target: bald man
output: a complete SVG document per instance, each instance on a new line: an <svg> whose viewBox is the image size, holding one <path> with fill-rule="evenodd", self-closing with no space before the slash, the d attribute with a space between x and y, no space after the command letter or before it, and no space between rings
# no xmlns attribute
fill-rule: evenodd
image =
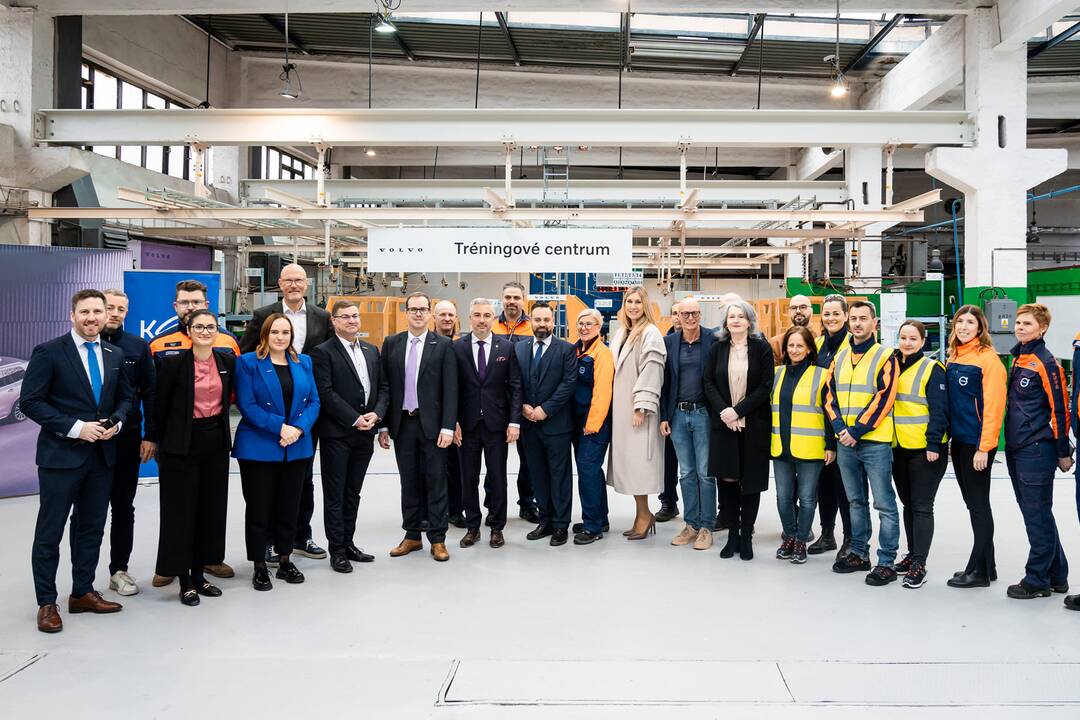
<svg viewBox="0 0 1080 720"><path fill-rule="evenodd" d="M293 347L297 353L308 354L316 347L334 336L330 315L325 309L305 303L308 286L308 277L304 268L298 264L289 264L282 268L278 282L284 300L256 309L239 342L241 353L255 351L258 344L260 330L267 317L275 313L283 313L293 325ZM314 559L327 558L327 552L313 541L311 523L314 507L313 456L307 462L294 545L295 553ZM313 442L317 445L317 423L312 432ZM267 557L277 556L268 548Z"/></svg>
<svg viewBox="0 0 1080 720"><path fill-rule="evenodd" d="M447 480L448 508L449 513L448 522L457 528L467 528L464 515L463 492L459 446L451 444L444 455L446 462L445 468ZM458 317L456 304L449 300L441 300L435 304L433 314L436 333L446 337L452 341L458 339ZM427 468L422 468L421 475L425 472Z"/></svg>
<svg viewBox="0 0 1080 720"><path fill-rule="evenodd" d="M795 295L790 300L788 311L790 326L777 335L769 339L774 357L774 365L779 366L783 363L782 341L785 334L790 327L810 327L813 314L813 309L810 299L804 295Z"/></svg>

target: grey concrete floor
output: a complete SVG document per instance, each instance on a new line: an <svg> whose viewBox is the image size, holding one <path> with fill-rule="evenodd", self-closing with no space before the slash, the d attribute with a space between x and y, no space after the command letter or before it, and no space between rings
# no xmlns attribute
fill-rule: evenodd
<svg viewBox="0 0 1080 720"><path fill-rule="evenodd" d="M237 568L237 578L219 582L226 594L192 609L179 605L176 587L150 588L157 537L157 487L151 483L138 489L133 573L143 590L118 615L70 615L61 607L66 629L55 637L37 633L29 559L37 498L0 500L0 701L0 718L80 718L251 717L472 718L625 717L632 713L665 718L856 718L871 708L875 718L940 717L1012 718L1019 707L1038 706L1040 718L1080 718L1079 613L1064 610L1060 597L1023 602L1006 599L1005 586L1021 577L1027 550L1023 527L1002 462L995 465L994 498L1000 578L991 589L960 591L945 587L947 576L964 565L970 546L968 518L951 471L939 492L929 583L918 591L865 586L861 576L836 576L823 555L800 567L771 558L780 537L773 493L763 496L752 562L668 545L682 522L662 524L655 539L628 543L618 533L632 522L633 500L610 493L613 533L589 547L553 547L524 540L529 526L513 517L504 549L456 547L463 531L450 528L450 562L438 565L424 552L393 560L386 553L401 539L398 483L392 452L377 451L362 497L357 543L378 558L349 575L334 574L326 561L297 559L308 581L293 587L279 581L269 594L252 591L250 565L243 560L243 502L236 474L231 487L227 560ZM1066 549L1080 562L1080 541L1072 476L1059 475L1056 486L1057 515ZM58 580L62 598L70 588L70 568L65 547ZM107 588L107 553L103 552L97 588ZM322 541L320 505L316 507L316 540Z"/></svg>

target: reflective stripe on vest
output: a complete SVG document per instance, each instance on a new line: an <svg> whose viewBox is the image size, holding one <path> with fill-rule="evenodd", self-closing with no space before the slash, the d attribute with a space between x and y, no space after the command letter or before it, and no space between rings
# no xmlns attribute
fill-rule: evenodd
<svg viewBox="0 0 1080 720"><path fill-rule="evenodd" d="M860 359L854 367L850 361L852 351L849 347L838 353L834 364L836 381L837 399L844 422L850 428L856 424L858 417L870 403L877 390L876 379L881 370L891 357L891 351L879 343L875 343ZM872 441L892 443L894 436L893 413L889 412L881 421L878 427L864 434L861 439Z"/></svg>
<svg viewBox="0 0 1080 720"><path fill-rule="evenodd" d="M897 395L893 410L895 430L894 444L906 449L924 449L927 445L926 434L930 416L926 390L933 366L937 361L928 357L924 357L900 374L897 381Z"/></svg>
<svg viewBox="0 0 1080 720"><path fill-rule="evenodd" d="M788 449L793 458L803 460L819 460L824 458L825 444L825 421L821 398L825 374L825 368L814 366L803 372L794 390L791 401L791 423ZM780 395L787 367L783 365L775 376L771 395L772 417L771 455L778 458L783 448L780 425Z"/></svg>

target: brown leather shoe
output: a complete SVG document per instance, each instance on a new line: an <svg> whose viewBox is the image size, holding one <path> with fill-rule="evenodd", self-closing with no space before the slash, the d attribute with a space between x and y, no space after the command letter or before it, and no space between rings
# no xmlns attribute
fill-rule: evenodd
<svg viewBox="0 0 1080 720"><path fill-rule="evenodd" d="M205 565L203 569L207 573L218 578L231 578L235 576L235 571L230 565L223 563L218 565Z"/></svg>
<svg viewBox="0 0 1080 720"><path fill-rule="evenodd" d="M172 583L175 578L170 576L164 576L155 574L153 578L152 583L153 587L163 587L167 586Z"/></svg>
<svg viewBox="0 0 1080 720"><path fill-rule="evenodd" d="M489 545L493 548L499 548L504 546L505 542L502 531L500 530L491 530Z"/></svg>
<svg viewBox="0 0 1080 720"><path fill-rule="evenodd" d="M466 534L461 538L459 545L462 548L467 548L472 546L480 540L480 533L479 529L472 528L467 530Z"/></svg>
<svg viewBox="0 0 1080 720"><path fill-rule="evenodd" d="M37 627L39 631L47 633L56 633L62 631L63 624L56 604L48 604L39 607L37 615Z"/></svg>
<svg viewBox="0 0 1080 720"><path fill-rule="evenodd" d="M69 613L75 614L85 612L91 612L97 614L103 614L119 612L124 607L119 603L113 602L105 600L99 592L95 591L91 591L79 597L69 597L68 607Z"/></svg>
<svg viewBox="0 0 1080 720"><path fill-rule="evenodd" d="M389 553L391 557L400 557L415 551L422 550L423 544L421 540L413 540L405 537L398 546L393 549Z"/></svg>
<svg viewBox="0 0 1080 720"><path fill-rule="evenodd" d="M444 543L433 543L431 549L431 555L436 561L443 562L447 561L450 557L448 552Z"/></svg>

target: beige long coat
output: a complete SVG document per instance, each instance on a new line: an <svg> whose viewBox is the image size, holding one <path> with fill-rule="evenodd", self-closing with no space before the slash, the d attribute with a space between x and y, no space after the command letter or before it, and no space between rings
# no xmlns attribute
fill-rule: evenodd
<svg viewBox="0 0 1080 720"><path fill-rule="evenodd" d="M609 453L607 481L619 494L642 495L658 494L663 490L664 474L664 442L659 430L659 405L666 355L666 350L661 333L654 325L644 331L635 347L622 348L626 333L622 327L617 328L610 345L616 364L612 400L612 438ZM637 428L632 426L632 414L635 409L646 410L646 421Z"/></svg>

